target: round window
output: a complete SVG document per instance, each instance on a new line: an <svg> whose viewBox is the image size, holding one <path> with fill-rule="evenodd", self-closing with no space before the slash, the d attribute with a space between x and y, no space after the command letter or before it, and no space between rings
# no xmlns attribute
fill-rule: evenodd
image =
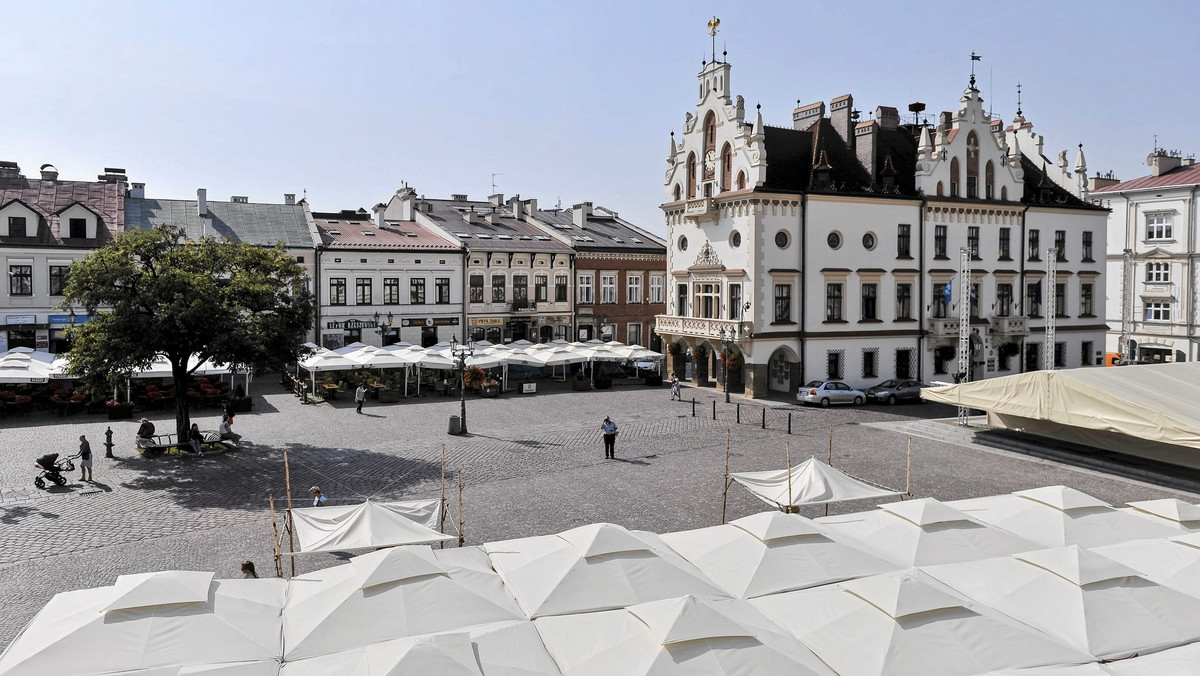
<svg viewBox="0 0 1200 676"><path fill-rule="evenodd" d="M828 234L827 239L827 243L830 248L834 249L838 249L842 243L842 239L840 233L835 231Z"/></svg>
<svg viewBox="0 0 1200 676"><path fill-rule="evenodd" d="M741 246L742 238L740 232L734 231L731 236L730 240L732 247L736 248Z"/></svg>
<svg viewBox="0 0 1200 676"><path fill-rule="evenodd" d="M876 241L874 233L867 233L863 235L862 242L864 247L868 250L873 250L876 245Z"/></svg>
<svg viewBox="0 0 1200 676"><path fill-rule="evenodd" d="M775 236L775 241L776 245L780 248L786 248L789 243L789 234L785 231L778 231Z"/></svg>
<svg viewBox="0 0 1200 676"><path fill-rule="evenodd" d="M681 236L678 241L678 246L681 251L686 251L688 246L688 241L686 236Z"/></svg>

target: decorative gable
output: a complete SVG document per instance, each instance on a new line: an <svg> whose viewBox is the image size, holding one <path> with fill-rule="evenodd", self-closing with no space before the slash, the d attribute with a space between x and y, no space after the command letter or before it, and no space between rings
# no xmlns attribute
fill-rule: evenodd
<svg viewBox="0 0 1200 676"><path fill-rule="evenodd" d="M58 212L59 234L60 239L96 239L100 224L100 217L97 213L80 202L76 202Z"/></svg>
<svg viewBox="0 0 1200 676"><path fill-rule="evenodd" d="M38 211L21 201L14 199L0 207L0 236L7 237L36 237L42 218ZM10 232L10 224L14 230ZM18 232L17 228L24 228Z"/></svg>

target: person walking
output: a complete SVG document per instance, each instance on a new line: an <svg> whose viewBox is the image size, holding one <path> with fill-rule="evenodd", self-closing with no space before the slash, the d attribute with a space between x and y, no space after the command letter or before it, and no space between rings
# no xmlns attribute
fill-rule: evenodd
<svg viewBox="0 0 1200 676"><path fill-rule="evenodd" d="M242 437L242 436L232 431L231 427L233 422L232 418L225 417L220 424L218 430L220 440L232 440L235 445L239 443Z"/></svg>
<svg viewBox="0 0 1200 676"><path fill-rule="evenodd" d="M256 572L253 562L246 560L241 563L241 571L243 575L243 578L253 578L257 579L259 577Z"/></svg>
<svg viewBox="0 0 1200 676"><path fill-rule="evenodd" d="M355 392L355 400L357 403L357 413L361 414L363 405L366 397L366 387L361 382Z"/></svg>
<svg viewBox="0 0 1200 676"><path fill-rule="evenodd" d="M615 422L612 421L610 417L606 416L602 424L602 428L605 450L605 459L615 459L615 442L618 432L618 428Z"/></svg>
<svg viewBox="0 0 1200 676"><path fill-rule="evenodd" d="M92 482L92 468L93 464L90 444L84 435L80 435L79 439L80 443L79 449L81 474L80 481Z"/></svg>
<svg viewBox="0 0 1200 676"><path fill-rule="evenodd" d="M199 458L204 456L202 448L203 440L203 436L198 428L198 423L193 423L188 433L188 441L193 451Z"/></svg>
<svg viewBox="0 0 1200 676"><path fill-rule="evenodd" d="M680 382L676 374L672 372L670 381L671 399L673 401L677 400L682 401L680 387Z"/></svg>
<svg viewBox="0 0 1200 676"><path fill-rule="evenodd" d="M317 486L312 486L309 492L314 498L312 507L322 506L326 503L327 499L322 493L321 489Z"/></svg>

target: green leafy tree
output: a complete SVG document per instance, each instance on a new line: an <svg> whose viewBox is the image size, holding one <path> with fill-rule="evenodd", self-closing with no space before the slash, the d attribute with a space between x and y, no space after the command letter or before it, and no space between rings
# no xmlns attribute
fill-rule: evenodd
<svg viewBox="0 0 1200 676"><path fill-rule="evenodd" d="M63 307L86 309L89 321L71 330L70 371L98 386L147 367L161 354L170 362L175 386L177 432L183 440L190 426L187 390L195 366L208 359L240 369L272 368L293 362L306 351L302 344L314 318L313 300L304 270L281 247L269 248L207 237L195 242L187 239L182 229L164 226L148 230L131 230L71 266Z"/></svg>

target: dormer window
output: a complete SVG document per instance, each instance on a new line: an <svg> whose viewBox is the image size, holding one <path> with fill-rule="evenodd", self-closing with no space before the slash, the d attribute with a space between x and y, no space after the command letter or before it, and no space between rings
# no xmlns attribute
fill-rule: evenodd
<svg viewBox="0 0 1200 676"><path fill-rule="evenodd" d="M11 237L23 237L27 236L27 221L26 217L11 216L8 220L8 235Z"/></svg>
<svg viewBox="0 0 1200 676"><path fill-rule="evenodd" d="M69 218L69 238L85 238L87 234L87 220L84 218Z"/></svg>

